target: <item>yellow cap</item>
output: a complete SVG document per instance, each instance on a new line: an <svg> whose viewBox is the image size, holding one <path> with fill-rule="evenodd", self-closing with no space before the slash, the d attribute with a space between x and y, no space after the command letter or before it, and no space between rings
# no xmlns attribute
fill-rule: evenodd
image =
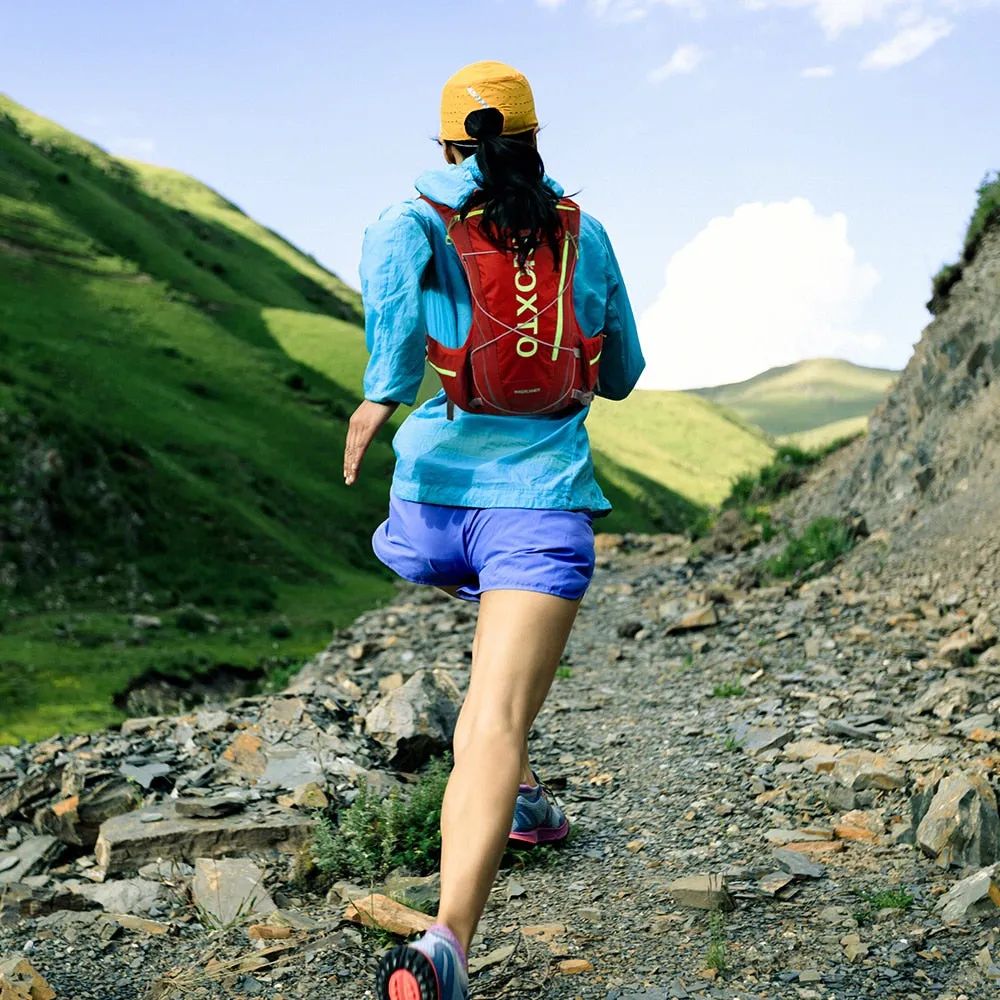
<svg viewBox="0 0 1000 1000"><path fill-rule="evenodd" d="M460 70L446 82L442 95L440 141L467 142L472 141L465 129L465 120L470 112L486 107L497 108L504 116L503 135L522 133L539 127L532 92L526 77L512 67L500 62L484 61L471 64Z"/></svg>

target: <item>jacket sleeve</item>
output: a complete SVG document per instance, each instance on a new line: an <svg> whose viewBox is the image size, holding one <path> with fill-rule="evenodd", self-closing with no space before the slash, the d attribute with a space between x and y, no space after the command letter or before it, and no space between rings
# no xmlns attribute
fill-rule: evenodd
<svg viewBox="0 0 1000 1000"><path fill-rule="evenodd" d="M364 378L364 398L378 402L394 402L411 405L415 402L424 373L425 345L420 281L433 253L427 231L418 216L405 204L388 209L365 233L360 268L360 275L365 316L366 345L370 355Z"/></svg>
<svg viewBox="0 0 1000 1000"><path fill-rule="evenodd" d="M636 324L622 275L608 236L602 227L601 234L606 254L607 287L608 295L604 331L606 335L600 365L597 395L613 400L621 400L628 396L634 388L645 367L645 363L640 344Z"/></svg>

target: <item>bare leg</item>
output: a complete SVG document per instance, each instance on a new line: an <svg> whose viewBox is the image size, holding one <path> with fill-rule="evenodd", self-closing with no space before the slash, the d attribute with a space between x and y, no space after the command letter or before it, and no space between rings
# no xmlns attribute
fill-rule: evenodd
<svg viewBox="0 0 1000 1000"><path fill-rule="evenodd" d="M495 591L482 594L469 689L454 738L455 764L445 796L442 815L442 895L438 919L454 932L467 950L489 895L508 840L519 782L531 783L526 740L531 726L549 690L580 603L531 591Z"/></svg>

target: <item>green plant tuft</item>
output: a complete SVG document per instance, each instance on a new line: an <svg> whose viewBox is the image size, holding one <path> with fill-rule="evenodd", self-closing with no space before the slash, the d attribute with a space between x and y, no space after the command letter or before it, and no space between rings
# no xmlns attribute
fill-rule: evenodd
<svg viewBox="0 0 1000 1000"><path fill-rule="evenodd" d="M714 686L711 697L716 698L724 698L740 696L744 694L744 690L738 680L733 681L727 681Z"/></svg>
<svg viewBox="0 0 1000 1000"><path fill-rule="evenodd" d="M450 770L448 761L434 761L407 797L394 794L383 801L367 783L361 783L356 800L340 815L338 825L327 815L321 816L317 824L312 847L312 859L318 872L321 886L329 884L339 878L355 879L370 883L383 878L395 868L404 868L422 876L435 870L440 859L440 824L441 808ZM304 864L299 866L305 873L309 867Z"/></svg>
<svg viewBox="0 0 1000 1000"><path fill-rule="evenodd" d="M977 203L967 229L960 260L956 263L943 266L932 279L932 297L926 308L936 316L946 307L951 290L962 278L965 266L972 262L989 227L1000 222L1000 170L984 177L977 190Z"/></svg>
<svg viewBox="0 0 1000 1000"><path fill-rule="evenodd" d="M709 915L708 925L709 929L709 945L706 957L706 966L721 974L726 970L727 962L727 937L726 930L727 926L725 913L719 909L714 909Z"/></svg>
<svg viewBox="0 0 1000 1000"><path fill-rule="evenodd" d="M812 521L799 537L790 537L783 553L765 561L764 570L773 577L786 578L804 573L817 565L834 561L850 551L854 544L854 538L848 526L836 518L824 517Z"/></svg>
<svg viewBox="0 0 1000 1000"><path fill-rule="evenodd" d="M871 923L879 911L889 909L907 910L914 904L914 896L904 889L882 890L873 893L857 892L856 894L862 901L864 905L856 909L853 914L858 923L862 925Z"/></svg>

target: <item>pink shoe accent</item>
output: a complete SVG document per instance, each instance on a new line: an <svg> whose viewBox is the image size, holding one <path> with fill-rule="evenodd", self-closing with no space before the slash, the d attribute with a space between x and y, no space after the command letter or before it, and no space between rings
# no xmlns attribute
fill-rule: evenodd
<svg viewBox="0 0 1000 1000"><path fill-rule="evenodd" d="M390 1000L423 1000L421 988L415 976L407 970L401 969L393 973L388 982L388 992Z"/></svg>
<svg viewBox="0 0 1000 1000"><path fill-rule="evenodd" d="M558 828L541 828L528 832L521 833L512 831L509 835L509 839L531 844L548 843L563 840L568 836L571 824L566 819Z"/></svg>

